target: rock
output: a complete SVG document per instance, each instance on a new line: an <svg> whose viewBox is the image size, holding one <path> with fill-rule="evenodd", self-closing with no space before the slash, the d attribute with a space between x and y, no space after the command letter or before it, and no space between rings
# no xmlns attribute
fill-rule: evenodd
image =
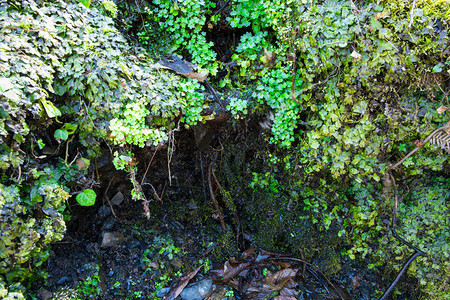
<svg viewBox="0 0 450 300"><path fill-rule="evenodd" d="M112 229L114 225L116 220L115 219L114 217L111 217L107 219L103 224L101 228L101 231L107 231Z"/></svg>
<svg viewBox="0 0 450 300"><path fill-rule="evenodd" d="M48 300L52 298L53 297L53 293L45 289L41 288L38 292L37 294L37 298L41 300Z"/></svg>
<svg viewBox="0 0 450 300"><path fill-rule="evenodd" d="M165 288L161 288L161 289L157 291L156 295L158 298L162 298L168 294L170 290L171 289L167 287Z"/></svg>
<svg viewBox="0 0 450 300"><path fill-rule="evenodd" d="M117 192L115 196L110 200L111 204L116 206L120 205L123 201L124 200L124 196L120 191L118 192Z"/></svg>
<svg viewBox="0 0 450 300"><path fill-rule="evenodd" d="M64 276L60 278L57 283L59 285L61 285L67 282L71 282L72 280L72 278L68 276Z"/></svg>
<svg viewBox="0 0 450 300"><path fill-rule="evenodd" d="M98 212L99 218L102 219L103 219L111 215L111 210L108 206L104 205L103 205L99 208Z"/></svg>
<svg viewBox="0 0 450 300"><path fill-rule="evenodd" d="M203 280L199 281L187 286L180 295L183 300L201 300L206 298L207 294L211 291L213 283L212 278L208 278Z"/></svg>
<svg viewBox="0 0 450 300"><path fill-rule="evenodd" d="M118 245L124 240L124 236L122 233L116 232L105 232L102 239L101 248L107 248Z"/></svg>

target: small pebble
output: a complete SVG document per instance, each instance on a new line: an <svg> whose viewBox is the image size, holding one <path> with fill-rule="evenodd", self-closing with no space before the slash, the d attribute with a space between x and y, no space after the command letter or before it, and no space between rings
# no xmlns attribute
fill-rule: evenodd
<svg viewBox="0 0 450 300"><path fill-rule="evenodd" d="M103 219L111 215L111 210L108 206L104 205L103 205L99 208L98 212L99 218L102 219Z"/></svg>

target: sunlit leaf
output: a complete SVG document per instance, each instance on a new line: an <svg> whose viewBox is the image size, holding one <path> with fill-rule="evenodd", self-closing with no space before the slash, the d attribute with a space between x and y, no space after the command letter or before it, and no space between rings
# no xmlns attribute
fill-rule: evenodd
<svg viewBox="0 0 450 300"><path fill-rule="evenodd" d="M91 206L95 204L96 198L96 192L91 189L85 189L83 192L79 193L76 197L76 201L82 206Z"/></svg>
<svg viewBox="0 0 450 300"><path fill-rule="evenodd" d="M91 1L89 0L77 0L87 8L91 7L90 6Z"/></svg>
<svg viewBox="0 0 450 300"><path fill-rule="evenodd" d="M0 77L0 93L3 92L4 92L14 87L10 79L2 77L1 79Z"/></svg>
<svg viewBox="0 0 450 300"><path fill-rule="evenodd" d="M62 115L59 109L55 106L54 106L52 102L48 101L45 99L41 99L40 101L44 108L49 118L51 118L58 117Z"/></svg>

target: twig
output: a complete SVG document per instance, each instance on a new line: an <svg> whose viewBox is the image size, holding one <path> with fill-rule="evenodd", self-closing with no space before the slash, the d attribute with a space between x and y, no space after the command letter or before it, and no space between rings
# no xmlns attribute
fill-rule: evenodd
<svg viewBox="0 0 450 300"><path fill-rule="evenodd" d="M302 278L304 278L306 269L306 265L307 264L303 263L302 272ZM305 260L304 254L302 250L300 250L301 258L303 260Z"/></svg>
<svg viewBox="0 0 450 300"><path fill-rule="evenodd" d="M410 15L410 21L405 31L405 32L412 26L414 17L414 11L416 3L416 0L414 0L411 8Z"/></svg>
<svg viewBox="0 0 450 300"><path fill-rule="evenodd" d="M149 163L143 176L141 183L142 186L144 181L144 180L151 164L160 146L160 144L158 144Z"/></svg>
<svg viewBox="0 0 450 300"><path fill-rule="evenodd" d="M441 87L439 83L438 85L439 89L441 90L445 97L447 102L447 105L449 105L448 93L445 93L443 89Z"/></svg>
<svg viewBox="0 0 450 300"><path fill-rule="evenodd" d="M211 199L219 217L220 222L223 232L225 232L227 231L223 215L221 211L217 201L215 197L211 179L212 173L212 164L213 164L212 162L209 166L208 171L208 182L211 198Z"/></svg>
<svg viewBox="0 0 450 300"><path fill-rule="evenodd" d="M218 14L219 13L229 4L230 0L227 0L225 4L219 9L214 12L211 16L211 17Z"/></svg>
<svg viewBox="0 0 450 300"><path fill-rule="evenodd" d="M104 199L106 199L108 203L112 213L116 219L118 219L117 215L116 215L111 203L107 195L109 189L114 178L114 175L109 182L109 183L104 193Z"/></svg>
<svg viewBox="0 0 450 300"><path fill-rule="evenodd" d="M391 170L392 170L396 168L400 165L407 159L412 155L419 149L423 146L438 132L447 128L450 128L450 125L446 125L444 126L439 128L434 131L424 140L418 143L416 148L410 152L402 159L393 166L388 169Z"/></svg>

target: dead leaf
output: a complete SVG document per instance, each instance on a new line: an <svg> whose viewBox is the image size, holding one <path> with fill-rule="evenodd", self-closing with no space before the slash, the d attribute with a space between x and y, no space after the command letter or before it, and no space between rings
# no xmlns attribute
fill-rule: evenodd
<svg viewBox="0 0 450 300"><path fill-rule="evenodd" d="M76 160L76 164L79 168L81 170L86 170L89 166L88 161L89 163L89 160L82 158L80 158Z"/></svg>
<svg viewBox="0 0 450 300"><path fill-rule="evenodd" d="M224 276L224 267L222 264L222 266L209 270L209 272L221 278Z"/></svg>
<svg viewBox="0 0 450 300"><path fill-rule="evenodd" d="M226 282L232 278L239 275L242 272L246 270L246 268L250 266L250 263L242 263L234 267L228 262L226 262L224 266L224 274L223 278L224 282Z"/></svg>
<svg viewBox="0 0 450 300"><path fill-rule="evenodd" d="M280 296L287 297L293 297L291 298L286 298L289 299L296 299L295 297L298 293L296 289L294 288L299 284L296 282L291 278L280 291Z"/></svg>
<svg viewBox="0 0 450 300"><path fill-rule="evenodd" d="M350 55L352 57L352 61L355 62L361 60L362 56L361 54L354 50L353 51Z"/></svg>
<svg viewBox="0 0 450 300"><path fill-rule="evenodd" d="M170 291L164 299L169 300L173 300L179 296L189 282L198 272L203 266L201 266L197 268L197 269L182 277L177 285L172 289Z"/></svg>
<svg viewBox="0 0 450 300"><path fill-rule="evenodd" d="M269 276L266 276L264 287L269 290L279 290L283 288L292 278L296 276L298 269L283 269Z"/></svg>
<svg viewBox="0 0 450 300"><path fill-rule="evenodd" d="M267 65L272 66L275 64L276 58L276 54L274 52L270 51L266 48L264 50L264 55L262 59L263 63Z"/></svg>
<svg viewBox="0 0 450 300"><path fill-rule="evenodd" d="M197 72L199 73L191 72L193 73L181 74L188 78L193 79L194 79L200 82L204 82L208 76L210 74L207 72L203 73Z"/></svg>
<svg viewBox="0 0 450 300"><path fill-rule="evenodd" d="M448 110L450 109L444 106L440 106L437 110L438 114L442 114L443 113L447 110Z"/></svg>
<svg viewBox="0 0 450 300"><path fill-rule="evenodd" d="M254 244L252 245L242 253L241 258L241 260L244 260L253 254L255 249L255 245Z"/></svg>

